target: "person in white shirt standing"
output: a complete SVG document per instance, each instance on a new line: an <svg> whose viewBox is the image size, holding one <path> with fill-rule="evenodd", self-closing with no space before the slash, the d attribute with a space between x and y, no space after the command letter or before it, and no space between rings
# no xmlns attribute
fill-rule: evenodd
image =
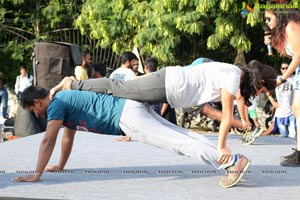
<svg viewBox="0 0 300 200"><path fill-rule="evenodd" d="M33 77L29 74L27 72L27 67L23 66L21 66L20 69L20 74L21 75L17 76L15 86L15 92L17 96L18 100L19 100L22 93L26 88L32 85L33 81Z"/></svg>
<svg viewBox="0 0 300 200"><path fill-rule="evenodd" d="M114 71L112 73L109 78L122 81L132 80L136 75L135 74L132 70L134 66L138 66L139 65L139 61L137 57L134 53L130 52L126 52L122 54L121 59L122 64L121 67L120 67Z"/></svg>
<svg viewBox="0 0 300 200"><path fill-rule="evenodd" d="M276 109L275 113L274 128L274 132L280 131L279 132L281 137L286 138L284 137L296 138L296 120L294 115L292 111L293 86L293 80L294 82L293 75L289 77L288 77L286 82L278 86L275 91L276 95L277 103L274 99L271 95L272 94L267 94L268 97L271 103ZM282 63L280 70L281 70L281 74L282 74L288 69L289 65L288 63ZM278 79L282 78L278 75Z"/></svg>

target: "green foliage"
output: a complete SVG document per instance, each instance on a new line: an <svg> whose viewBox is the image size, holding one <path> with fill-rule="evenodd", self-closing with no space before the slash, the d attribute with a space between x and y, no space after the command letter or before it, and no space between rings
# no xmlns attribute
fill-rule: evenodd
<svg viewBox="0 0 300 200"><path fill-rule="evenodd" d="M251 43L244 30L248 24L253 27L260 21L258 7L255 8L255 12L251 13L246 16L246 23L240 13L243 4L234 0L195 0L191 1L185 0L150 0L146 1L132 0L116 0L118 1L103 0L95 1L91 0L87 0L82 7L81 13L75 23L76 27L80 28L81 32L99 40L99 45L104 48L108 47L112 47L115 52L120 53L127 50L131 50L135 46L139 47L142 53L148 56L155 56L161 61L171 63L175 61L174 55L177 47L180 43L183 35L190 39L194 34L201 35L211 32L207 37L207 49L218 50L225 45L230 45L237 50L241 50L248 53L251 49Z"/></svg>
<svg viewBox="0 0 300 200"><path fill-rule="evenodd" d="M74 0L52 0L48 1L32 0L0 0L0 46L1 72L5 74L9 86L13 85L15 81L15 75L19 73L19 68L20 64L26 65L30 68L32 66L31 55L33 51L33 46L36 41L47 40L47 35L43 33L54 30L60 27L71 27L74 20L78 15L82 2Z"/></svg>
<svg viewBox="0 0 300 200"><path fill-rule="evenodd" d="M26 63L29 67L33 45L35 41L47 40L48 32L62 28L76 27L84 34L98 40L98 45L104 48L112 48L114 52L119 53L130 50L134 47L139 47L141 54L146 57L151 56L158 58L161 63L174 64L187 64L199 56L204 56L221 61L232 62L237 51L239 50L253 55L257 58L267 53L263 41L258 41L257 37L262 38L262 24L263 20L259 6L256 0L131 0L84 0L80 1L74 0L51 0L47 1L33 0L0 0L0 23L1 59L6 58L2 65L1 70L5 69L7 74L18 69L20 63ZM245 4L251 2L254 6L254 12L241 16L241 12L244 8ZM261 57L267 60L271 58Z"/></svg>

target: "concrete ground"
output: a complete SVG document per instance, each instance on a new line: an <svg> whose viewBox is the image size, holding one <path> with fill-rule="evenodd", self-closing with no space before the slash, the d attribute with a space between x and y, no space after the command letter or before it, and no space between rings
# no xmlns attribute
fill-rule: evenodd
<svg viewBox="0 0 300 200"><path fill-rule="evenodd" d="M79 132L76 137L71 156L64 172L60 173L44 173L40 182L32 183L15 183L11 181L12 178L28 174L35 169L39 146L43 133L11 141L0 143L0 199L55 199L104 199L115 200L134 199L169 200L220 199L224 200L241 199L261 199L265 200L288 199L299 199L300 189L300 168L283 167L279 165L279 156L291 153L291 148L295 147L295 141L271 136L261 136L253 145L245 146L238 141L242 136L230 135L228 139L229 146L234 153L242 153L252 160L252 164L240 183L235 187L227 189L221 188L218 183L219 179L224 175L224 171L217 171L212 167L191 158L173 154L167 151L145 144L136 142L118 143L113 141L114 136L106 136L89 133ZM62 134L60 134L49 164L57 164L60 153L60 143ZM217 143L217 134L204 134L215 143Z"/></svg>

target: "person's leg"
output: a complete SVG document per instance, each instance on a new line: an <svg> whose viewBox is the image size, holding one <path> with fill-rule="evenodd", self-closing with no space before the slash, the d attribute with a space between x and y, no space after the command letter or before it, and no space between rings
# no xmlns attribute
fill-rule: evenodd
<svg viewBox="0 0 300 200"><path fill-rule="evenodd" d="M288 131L287 126L281 123L280 118L276 117L278 118L275 118L276 122L275 122L279 130L280 136L280 137L284 138L288 137Z"/></svg>
<svg viewBox="0 0 300 200"><path fill-rule="evenodd" d="M293 112L296 119L297 135L296 139L297 143L296 150L299 151L300 151L300 90L294 90L294 95L292 107Z"/></svg>
<svg viewBox="0 0 300 200"><path fill-rule="evenodd" d="M215 145L210 142L207 138L197 133L184 129L173 124L164 119L149 108L145 108L143 104L133 101L127 100L124 107L120 121L120 126L122 130L134 140L140 141L149 144L165 149L175 153L191 157L212 165L218 169L226 169L227 173L225 177L223 177L219 183L221 186L226 188L235 186L240 180L250 165L250 161L245 156L236 154L232 156L232 160L225 164L220 165L217 161L219 154Z"/></svg>
<svg viewBox="0 0 300 200"><path fill-rule="evenodd" d="M296 134L297 136L296 129L296 120L294 115L293 114L289 116L288 132L288 137L296 139Z"/></svg>
<svg viewBox="0 0 300 200"><path fill-rule="evenodd" d="M120 126L123 131L134 140L140 141L149 144L168 150L174 153L181 154L203 161L208 164L212 165L218 169L225 168L232 165L233 161L225 165L219 165L217 161L219 154L216 148L216 145L212 144L208 139L201 135L187 130L177 126L169 122L158 115L151 109L140 103L128 100L127 100L124 107L120 121Z"/></svg>
<svg viewBox="0 0 300 200"><path fill-rule="evenodd" d="M186 121L186 119L184 118L186 118L188 114L185 110L184 108L179 108L179 125L180 127L184 127L184 125Z"/></svg>
<svg viewBox="0 0 300 200"><path fill-rule="evenodd" d="M156 73L140 78L134 80L124 81L120 81L109 79L92 79L81 81L73 81L71 85L71 89L85 90L103 93L107 93L111 94L116 97L119 97L139 101L153 103L159 103L166 102L165 79L165 69L163 68Z"/></svg>
<svg viewBox="0 0 300 200"><path fill-rule="evenodd" d="M210 104L206 103L203 107L201 111L202 116L203 115L207 115L206 116L213 120L221 121L222 119L222 111L220 111L212 107ZM243 128L243 124L242 124L241 120L240 120L235 117L233 117L232 124L232 126L238 128L242 129Z"/></svg>
<svg viewBox="0 0 300 200"><path fill-rule="evenodd" d="M8 93L6 89L4 89L2 90L3 94L1 98L1 104L0 106L2 106L2 112L3 118L6 118L7 117L8 103Z"/></svg>
<svg viewBox="0 0 300 200"><path fill-rule="evenodd" d="M259 127L260 125L258 121L257 114L256 110L250 110L248 111L250 119L252 119L253 122L256 127Z"/></svg>
<svg viewBox="0 0 300 200"><path fill-rule="evenodd" d="M296 71L296 75L294 77L294 82L293 86L294 90L294 94L292 106L292 110L296 119L296 127L297 132L296 137L296 149L294 149L295 151L291 154L283 157L284 159L286 159L279 163L283 166L300 167L300 122L300 78L299 69L300 69L299 67Z"/></svg>
<svg viewBox="0 0 300 200"><path fill-rule="evenodd" d="M293 90L293 97L292 110L294 114L296 121L296 127L297 132L296 139L297 144L296 145L296 150L299 151L300 151L300 68L299 66L296 70L295 77L294 75Z"/></svg>

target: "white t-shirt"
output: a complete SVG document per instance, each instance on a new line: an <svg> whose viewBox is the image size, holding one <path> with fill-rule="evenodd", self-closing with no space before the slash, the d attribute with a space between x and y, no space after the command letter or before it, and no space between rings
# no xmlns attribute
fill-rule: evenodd
<svg viewBox="0 0 300 200"><path fill-rule="evenodd" d="M123 67L121 67L112 72L109 78L113 78L112 79L124 81L131 80L135 77L135 73L130 69Z"/></svg>
<svg viewBox="0 0 300 200"><path fill-rule="evenodd" d="M25 89L30 86L31 86L33 82L33 78L30 74L29 76L27 73L25 77L20 76L22 75L17 76L15 87L15 91L17 95L18 93L19 92L23 92L24 90Z"/></svg>
<svg viewBox="0 0 300 200"><path fill-rule="evenodd" d="M252 105L248 107L248 111L253 110L255 110L256 112L257 106L257 96L253 97L251 97L251 101Z"/></svg>
<svg viewBox="0 0 300 200"><path fill-rule="evenodd" d="M189 107L209 102L221 101L221 89L224 89L233 95L236 96L240 84L240 80L241 70L236 66L231 64L216 62L208 62L210 63L205 63L192 67L181 67L179 66L166 68L166 80L165 78L166 96L168 101L173 108Z"/></svg>
<svg viewBox="0 0 300 200"><path fill-rule="evenodd" d="M277 102L279 103L279 107L276 109L275 113L275 117L280 117L280 118L289 116L293 113L291 108L293 95L293 87L292 89L293 81L293 76L291 77L289 77L286 82L276 87L275 91L276 95ZM278 77L278 78L279 79L281 76Z"/></svg>

